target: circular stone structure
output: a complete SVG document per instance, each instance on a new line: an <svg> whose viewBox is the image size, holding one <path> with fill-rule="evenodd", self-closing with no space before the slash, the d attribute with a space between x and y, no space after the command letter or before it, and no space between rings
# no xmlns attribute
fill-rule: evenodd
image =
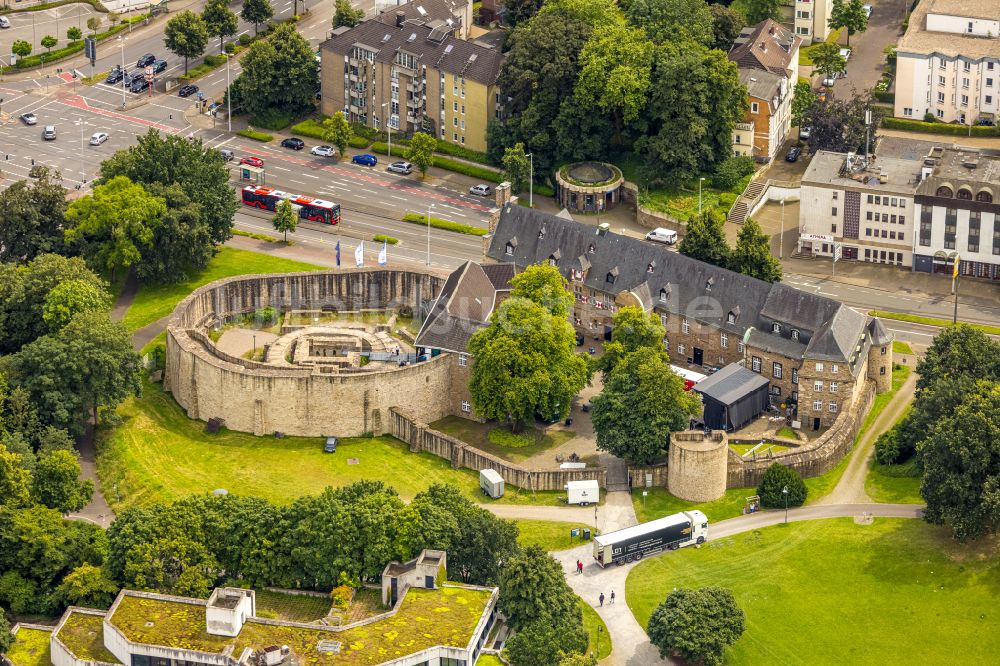
<svg viewBox="0 0 1000 666"><path fill-rule="evenodd" d="M262 435L274 433L307 436L356 436L366 433L380 434L389 429L390 407L408 409L430 422L449 413L452 390L451 358L447 353L424 360L416 358L411 344L395 333L396 312L417 315L431 304L445 282L442 277L420 272L373 268L322 272L243 276L219 280L200 287L183 300L173 312L167 326L164 386L193 419L221 419L227 428ZM218 349L209 333L264 308L273 308L280 313L316 312L331 320L326 324L314 324L311 315L307 325L282 324L278 339L266 345L262 362L236 356Z"/></svg>
<svg viewBox="0 0 1000 666"><path fill-rule="evenodd" d="M589 161L565 165L555 173L557 199L563 207L572 212L592 212L607 210L617 205L621 199L621 187L624 181L621 171L613 165L606 163Z"/></svg>
<svg viewBox="0 0 1000 666"><path fill-rule="evenodd" d="M668 456L667 488L670 493L682 499L695 502L703 502L712 501L723 496L727 486L728 438L723 431L714 431L707 435L701 432L679 432L671 434Z"/></svg>

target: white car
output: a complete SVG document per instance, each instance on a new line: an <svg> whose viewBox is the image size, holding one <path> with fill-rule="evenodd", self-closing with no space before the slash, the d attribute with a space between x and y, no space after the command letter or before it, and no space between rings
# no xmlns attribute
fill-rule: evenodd
<svg viewBox="0 0 1000 666"><path fill-rule="evenodd" d="M478 184L470 187L469 192L474 195L483 196L488 196L491 194L492 190L490 186L486 184Z"/></svg>
<svg viewBox="0 0 1000 666"><path fill-rule="evenodd" d="M850 48L840 48L839 54L846 60L844 61L849 61L852 51Z"/></svg>
<svg viewBox="0 0 1000 666"><path fill-rule="evenodd" d="M873 6L871 5L867 5L867 4L863 6L863 9L866 14L866 18L870 18L871 15L873 10Z"/></svg>
<svg viewBox="0 0 1000 666"><path fill-rule="evenodd" d="M4 16L0 16L0 29L5 29L10 27L11 26L10 22L8 18Z"/></svg>
<svg viewBox="0 0 1000 666"><path fill-rule="evenodd" d="M108 133L102 132L98 132L93 134L89 142L90 145L95 146L99 145L105 142L109 137Z"/></svg>
<svg viewBox="0 0 1000 666"><path fill-rule="evenodd" d="M799 134L799 138L804 140L808 140L811 134L811 126L800 127Z"/></svg>
<svg viewBox="0 0 1000 666"><path fill-rule="evenodd" d="M310 151L312 155L324 157L334 157L335 153L335 149L333 147L326 145L322 145L320 146L316 146Z"/></svg>
<svg viewBox="0 0 1000 666"><path fill-rule="evenodd" d="M21 115L20 118L25 125L33 126L37 124L37 116L33 113L29 112Z"/></svg>

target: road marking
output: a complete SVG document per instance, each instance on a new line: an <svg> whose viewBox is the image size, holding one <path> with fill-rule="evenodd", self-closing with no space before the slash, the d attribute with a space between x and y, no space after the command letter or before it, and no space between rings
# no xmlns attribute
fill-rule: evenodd
<svg viewBox="0 0 1000 666"><path fill-rule="evenodd" d="M410 200L406 198L397 196L395 195L390 195L391 197L392 198L400 201L409 202Z"/></svg>
<svg viewBox="0 0 1000 666"><path fill-rule="evenodd" d="M307 174L299 174L305 177L307 177L315 179L319 179L320 177L317 175L310 174L306 173Z"/></svg>
<svg viewBox="0 0 1000 666"><path fill-rule="evenodd" d="M287 168L279 166L273 166L272 168L276 170L280 170L288 172L289 172L292 170Z"/></svg>

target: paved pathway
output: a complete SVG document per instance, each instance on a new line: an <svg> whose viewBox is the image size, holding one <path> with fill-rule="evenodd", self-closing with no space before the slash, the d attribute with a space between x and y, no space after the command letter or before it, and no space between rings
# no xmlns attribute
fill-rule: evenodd
<svg viewBox="0 0 1000 666"><path fill-rule="evenodd" d="M94 485L94 491L91 501L78 513L68 514L68 518L88 521L106 528L114 518L114 513L108 504L100 489L96 468L96 448L92 424L88 424L85 434L78 440L77 445L80 456L81 478L92 481Z"/></svg>

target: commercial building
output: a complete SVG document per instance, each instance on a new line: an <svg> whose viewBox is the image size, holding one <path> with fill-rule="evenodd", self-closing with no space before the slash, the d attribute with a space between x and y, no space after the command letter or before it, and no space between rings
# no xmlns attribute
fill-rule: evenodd
<svg viewBox="0 0 1000 666"><path fill-rule="evenodd" d="M802 40L774 21L769 19L754 26L745 27L729 52L729 60L738 64L740 81L748 90L749 108L742 123L737 124L733 132L733 154L753 157L762 163L773 159L789 134L791 126L791 103L798 74L798 52Z"/></svg>
<svg viewBox="0 0 1000 666"><path fill-rule="evenodd" d="M1000 280L1000 157L968 149L935 147L926 157L922 166L921 181L916 190L914 213L916 228L913 251L913 267L915 271L952 274L955 258L960 260L960 275L993 280Z"/></svg>
<svg viewBox="0 0 1000 666"><path fill-rule="evenodd" d="M480 151L486 151L486 123L502 115L497 83L503 57L500 51L482 43L463 40L467 24L444 11L445 18L433 17L430 11L421 12L424 0L417 0L352 28L338 28L321 47L321 110L326 116L342 110L348 120L376 129L388 128L405 136L418 132L430 133L439 139Z"/></svg>
<svg viewBox="0 0 1000 666"><path fill-rule="evenodd" d="M406 564L392 563L383 572L382 597L393 602L386 611L339 627L316 622L306 623L259 617L255 591L237 588L216 588L208 600L125 590L121 591L109 611L70 607L54 628L15 627L15 641L48 629L52 666L91 666L98 664L133 666L269 666L374 664L398 666L473 666L482 649L496 616L497 589L444 584L445 552L426 550Z"/></svg>
<svg viewBox="0 0 1000 666"><path fill-rule="evenodd" d="M833 0L794 0L794 34L799 37L807 44L824 41L830 33L829 22L833 5Z"/></svg>
<svg viewBox="0 0 1000 666"><path fill-rule="evenodd" d="M971 124L983 121L996 124L1000 91L1000 0L922 0L910 16L907 30L897 47L894 114L899 117L921 120L928 112L941 121Z"/></svg>

